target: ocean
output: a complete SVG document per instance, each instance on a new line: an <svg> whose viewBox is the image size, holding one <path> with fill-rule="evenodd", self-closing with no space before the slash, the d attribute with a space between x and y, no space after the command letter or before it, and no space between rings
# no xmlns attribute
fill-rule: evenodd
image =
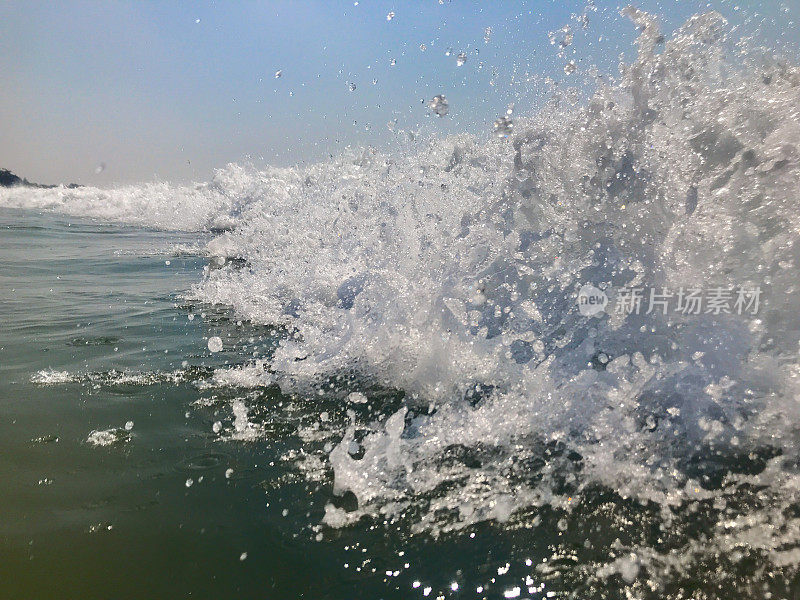
<svg viewBox="0 0 800 600"><path fill-rule="evenodd" d="M509 117L494 135L421 136L399 131L396 149L356 148L321 163L287 168L229 164L204 183L43 189L16 187L0 190L0 479L0 596L12 598L593 598L800 598L800 404L800 302L797 287L800 229L797 193L800 173L800 68L767 52L746 49L718 13L698 14L665 40L649 15L630 10L639 31L638 56L613 78L598 74L593 91L557 90L537 113Z"/></svg>

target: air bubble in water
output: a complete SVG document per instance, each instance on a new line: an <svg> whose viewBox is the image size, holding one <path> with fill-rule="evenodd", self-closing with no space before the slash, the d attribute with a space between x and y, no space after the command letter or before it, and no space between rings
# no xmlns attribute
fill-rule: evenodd
<svg viewBox="0 0 800 600"><path fill-rule="evenodd" d="M457 58L456 63L458 67L463 66L467 60L467 56L465 52L464 53L463 51L458 54Z"/></svg>
<svg viewBox="0 0 800 600"><path fill-rule="evenodd" d="M488 44L491 39L491 36L493 32L492 27L486 27L484 31L484 42Z"/></svg>
<svg viewBox="0 0 800 600"><path fill-rule="evenodd" d="M208 339L208 348L211 352L215 353L221 351L223 348L223 343L220 337L214 336Z"/></svg>
<svg viewBox="0 0 800 600"><path fill-rule="evenodd" d="M275 72L274 77L277 79L281 77L282 75L282 69L281 71L280 69Z"/></svg>
<svg viewBox="0 0 800 600"><path fill-rule="evenodd" d="M185 486L186 488L190 488L193 485L194 481L192 478L187 478L185 482Z"/></svg>
<svg viewBox="0 0 800 600"><path fill-rule="evenodd" d="M351 92L355 91L357 87L355 83L351 82L349 85L349 89Z"/></svg>
<svg viewBox="0 0 800 600"><path fill-rule="evenodd" d="M386 16L386 20L389 21L390 21L395 17L395 13L392 11L390 11Z"/></svg>
<svg viewBox="0 0 800 600"><path fill-rule="evenodd" d="M449 48L447 48L445 52L445 56L449 57L450 56L453 54L453 50L450 46Z"/></svg>
<svg viewBox="0 0 800 600"><path fill-rule="evenodd" d="M570 60L564 67L564 70L565 74L571 74L575 72L577 68L576 64L574 60Z"/></svg>
<svg viewBox="0 0 800 600"><path fill-rule="evenodd" d="M449 110L449 105L444 95L439 94L435 96L428 104L430 108L437 116L442 117L448 114Z"/></svg>
<svg viewBox="0 0 800 600"><path fill-rule="evenodd" d="M219 421L215 421L212 426L212 429L215 434L217 434L221 431L222 427L222 423Z"/></svg>
<svg viewBox="0 0 800 600"><path fill-rule="evenodd" d="M134 426L134 422L132 421L127 421L124 427L126 431L130 431L132 430Z"/></svg>
<svg viewBox="0 0 800 600"><path fill-rule="evenodd" d="M396 64L396 59L392 58L391 60L390 58L390 66L395 66Z"/></svg>
<svg viewBox="0 0 800 600"><path fill-rule="evenodd" d="M419 47L420 51L425 52L427 48L426 44L422 43Z"/></svg>

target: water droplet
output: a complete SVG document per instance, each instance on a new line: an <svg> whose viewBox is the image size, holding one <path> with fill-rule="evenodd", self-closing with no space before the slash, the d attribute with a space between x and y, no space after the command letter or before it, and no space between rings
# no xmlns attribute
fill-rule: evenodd
<svg viewBox="0 0 800 600"><path fill-rule="evenodd" d="M508 116L500 116L494 123L494 132L497 136L501 138L505 138L509 136L512 132L513 128L513 123L512 119Z"/></svg>
<svg viewBox="0 0 800 600"><path fill-rule="evenodd" d="M396 64L396 59L392 58L391 60L390 58L390 66L395 66Z"/></svg>
<svg viewBox="0 0 800 600"><path fill-rule="evenodd" d="M215 421L212 426L212 429L214 433L219 433L222 429L222 423L219 421Z"/></svg>
<svg viewBox="0 0 800 600"><path fill-rule="evenodd" d="M484 31L484 42L488 44L491 39L491 36L493 32L492 27L486 27Z"/></svg>
<svg viewBox="0 0 800 600"><path fill-rule="evenodd" d="M234 472L234 470L235 469L229 468L225 471L225 475L226 479L230 479Z"/></svg>
<svg viewBox="0 0 800 600"><path fill-rule="evenodd" d="M548 35L551 45L557 45L560 51L562 51L572 43L573 39L573 33L571 27L566 24L563 28L557 31L551 32Z"/></svg>
<svg viewBox="0 0 800 600"><path fill-rule="evenodd" d="M246 560L248 556L248 552L244 552L240 554L239 560L242 561L242 562Z"/></svg>
<svg viewBox="0 0 800 600"><path fill-rule="evenodd" d="M392 11L390 11L386 16L386 20L389 21L390 21L395 17L395 13Z"/></svg>
<svg viewBox="0 0 800 600"><path fill-rule="evenodd" d="M574 60L570 60L564 67L564 70L565 74L571 74L575 72L577 68L576 64Z"/></svg>
<svg viewBox="0 0 800 600"><path fill-rule="evenodd" d="M134 426L134 422L132 421L127 421L124 427L126 431L130 431L132 430Z"/></svg>
<svg viewBox="0 0 800 600"><path fill-rule="evenodd" d="M220 337L214 336L208 339L208 349L213 353L220 352L223 348L223 343Z"/></svg>
<svg viewBox="0 0 800 600"><path fill-rule="evenodd" d="M445 52L445 56L449 57L450 56L453 54L453 50L450 46L449 48L447 48Z"/></svg>
<svg viewBox="0 0 800 600"><path fill-rule="evenodd" d="M439 94L435 96L428 104L429 107L437 116L442 117L448 114L449 110L449 105L444 95Z"/></svg>
<svg viewBox="0 0 800 600"><path fill-rule="evenodd" d="M464 65L467 60L467 56L465 52L461 51L457 57L456 63L458 67L460 67Z"/></svg>
<svg viewBox="0 0 800 600"><path fill-rule="evenodd" d="M376 85L378 83L378 79L377 78L373 78L372 83L374 85Z"/></svg>
<svg viewBox="0 0 800 600"><path fill-rule="evenodd" d="M355 91L357 87L355 83L351 82L350 84L349 82L349 89L351 92Z"/></svg>
<svg viewBox="0 0 800 600"><path fill-rule="evenodd" d="M425 52L427 48L426 44L422 43L419 47L420 51Z"/></svg>
<svg viewBox="0 0 800 600"><path fill-rule="evenodd" d="M275 79L277 79L281 77L282 75L282 69L281 71L280 69L276 71L274 75Z"/></svg>
<svg viewBox="0 0 800 600"><path fill-rule="evenodd" d="M186 488L190 488L193 485L194 481L192 478L187 478L185 485Z"/></svg>

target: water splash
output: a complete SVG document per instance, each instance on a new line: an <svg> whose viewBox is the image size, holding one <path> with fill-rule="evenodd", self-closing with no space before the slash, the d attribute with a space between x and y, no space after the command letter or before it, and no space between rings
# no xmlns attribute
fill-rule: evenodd
<svg viewBox="0 0 800 600"><path fill-rule="evenodd" d="M507 109L505 114L500 117L495 121L493 126L495 135L501 138L507 138L513 131L513 122L512 118L513 110L513 103Z"/></svg>
<svg viewBox="0 0 800 600"><path fill-rule="evenodd" d="M601 86L582 108L553 104L531 118L517 118L507 143L460 136L430 142L402 160L372 152L305 169L299 185L273 196L226 238L248 262L248 271L218 270L198 292L207 300L235 305L242 315L263 323L289 323L297 333L283 342L270 363L282 388L305 393L333 377L346 389L349 372L406 392L404 406L387 409L377 424L354 413L340 443L329 452L336 492L357 498L355 512L330 507L324 522L337 527L366 515L412 522L414 530L437 531L462 528L486 519L510 523L535 507L558 507L564 527L571 527L570 511L598 485L648 506L685 507L659 526L683 523L695 502L719 501L718 543L730 548L746 542L768 551L800 541L794 534L795 520L784 513L794 500L797 433L793 426L798 319L791 290L798 226L792 193L798 172L797 127L789 117L800 105L798 70L784 65L767 67L771 77L727 63L724 20L715 13L694 17L656 52L663 41L649 14L628 12L642 28L637 61L621 66L623 77L616 87ZM767 317L610 315L594 322L576 311L576 291L587 281L619 287L643 282L675 288L709 282L764 284L779 301ZM628 557L608 567L628 582L643 570L668 570L671 558L632 545ZM738 508L748 495L745 485L763 486L760 518L745 526ZM734 531L723 527L726 518L743 524ZM704 550L687 538L697 560Z"/></svg>
<svg viewBox="0 0 800 600"><path fill-rule="evenodd" d="M435 96L428 104L429 107L433 113L440 117L447 115L449 111L449 104L446 99L445 96L440 94Z"/></svg>

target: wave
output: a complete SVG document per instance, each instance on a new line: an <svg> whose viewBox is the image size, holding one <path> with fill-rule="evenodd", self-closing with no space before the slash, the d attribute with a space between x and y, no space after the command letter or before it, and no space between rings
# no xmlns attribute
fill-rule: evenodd
<svg viewBox="0 0 800 600"><path fill-rule="evenodd" d="M588 101L576 104L570 92L555 96L539 113L515 120L510 137L486 139L465 135L415 142L396 155L367 149L311 166L261 170L233 165L217 173L212 183L182 188L160 185L109 190L8 190L0 192L0 205L43 207L171 229L226 229L207 248L220 261L193 291L202 301L230 305L240 317L257 323L286 326L288 333L267 363L219 374L217 381L244 387L276 383L286 392L348 395L355 380L404 391L403 405L368 420L350 401L341 441L327 452L337 495L354 495L357 507L348 511L329 505L325 523L339 527L362 517L411 521L415 530L437 533L491 519L506 522L536 507L553 506L568 514L597 485L656 510L663 530L680 519L673 510L711 501L719 512L707 533L717 552L770 552L775 565L787 565L800 542L795 491L800 487L798 409L800 314L796 277L800 240L796 193L800 170L800 68L758 52L744 53L719 13L697 14L665 41L652 16L630 8L627 13L641 30L636 61L621 65L618 80L600 76ZM586 283L608 290L637 286L678 290L714 286L760 288L764 302L758 314L609 313L596 318L582 315L575 304L580 288ZM647 548L636 548L637 560L667 571L679 562ZM692 540L680 560L694 560L701 547ZM631 571L630 559L621 559L619 569Z"/></svg>

